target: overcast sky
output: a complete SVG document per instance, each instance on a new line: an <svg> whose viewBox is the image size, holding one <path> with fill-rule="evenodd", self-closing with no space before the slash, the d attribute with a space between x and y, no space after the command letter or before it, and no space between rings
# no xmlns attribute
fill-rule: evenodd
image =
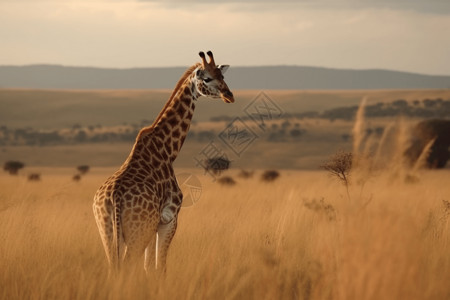
<svg viewBox="0 0 450 300"><path fill-rule="evenodd" d="M167 0L46 0L0 0L0 65L19 65L48 63L75 66L117 67L188 66L199 60L198 50L212 50L215 54L217 63L239 66L260 65L299 65L359 69L387 69L439 75L450 75L450 0L286 0L282 1L252 0L227 2L206 0L175 1Z"/></svg>

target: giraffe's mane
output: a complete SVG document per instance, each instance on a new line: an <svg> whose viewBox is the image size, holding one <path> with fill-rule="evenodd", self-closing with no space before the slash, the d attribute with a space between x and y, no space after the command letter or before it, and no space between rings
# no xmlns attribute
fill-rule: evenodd
<svg viewBox="0 0 450 300"><path fill-rule="evenodd" d="M173 99L182 85L185 81L187 77L191 75L194 70L202 64L198 63L197 63L190 67L189 67L181 77L177 83L171 95L166 103L151 126L145 127L140 131L137 137L138 141L142 135L142 134L147 133L153 129L162 117L167 108L171 103Z"/></svg>
<svg viewBox="0 0 450 300"><path fill-rule="evenodd" d="M184 82L188 76L190 76L195 69L202 65L199 63L197 63L187 69L183 75L181 77L177 83L171 95L163 108L159 114L156 119L150 127L151 128L153 128L159 121L163 115L168 106L170 105L172 100Z"/></svg>

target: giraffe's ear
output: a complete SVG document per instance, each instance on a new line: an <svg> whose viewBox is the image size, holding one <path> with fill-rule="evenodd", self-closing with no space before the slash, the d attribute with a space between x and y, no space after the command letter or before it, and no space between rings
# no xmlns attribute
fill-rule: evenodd
<svg viewBox="0 0 450 300"><path fill-rule="evenodd" d="M218 67L221 71L222 75L223 74L228 70L229 66L230 65L219 65Z"/></svg>

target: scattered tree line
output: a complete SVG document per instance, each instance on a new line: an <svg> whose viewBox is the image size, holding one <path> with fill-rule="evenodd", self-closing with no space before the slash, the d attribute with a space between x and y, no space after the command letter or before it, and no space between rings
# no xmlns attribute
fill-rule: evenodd
<svg viewBox="0 0 450 300"><path fill-rule="evenodd" d="M99 125L84 127L78 124L73 125L72 127L58 130L43 130L32 128L9 128L5 126L0 126L0 146L47 146L67 144L133 142L141 128L152 123L152 120L143 120L138 124L126 124L114 127L104 127ZM306 131L296 120L307 118L318 118L332 120L353 120L359 106L350 106L348 107L339 107L319 112L312 111L286 114L280 119L265 123L263 129L265 134L259 138L272 142L293 142L301 140ZM385 103L381 102L365 106L365 117L390 117L399 115L422 118L448 118L450 114L450 100L430 99L408 101L401 99ZM209 142L218 136L221 130L196 130L191 128L187 139L199 142ZM235 117L224 116L211 118L211 121L231 123ZM242 116L241 119L251 126L255 123L247 116ZM345 140L351 139L349 134L341 136ZM378 128L376 134L382 133L383 128Z"/></svg>
<svg viewBox="0 0 450 300"><path fill-rule="evenodd" d="M126 124L116 127L103 127L98 125L95 127L90 126L85 128L77 124L69 128L49 131L45 131L31 128L22 128L14 129L4 126L0 126L0 146L48 146L77 144L100 143L107 143L124 142L131 143L135 141L136 137L143 126L131 125ZM262 137L271 142L288 141L298 141L305 132L305 129L301 128L299 123L293 123L289 120L285 120L279 124L271 123L265 129L266 135ZM220 130L195 130L191 128L188 134L188 139L199 142L208 142L219 136Z"/></svg>
<svg viewBox="0 0 450 300"><path fill-rule="evenodd" d="M31 128L24 128L12 129L5 126L0 126L0 146L49 146L67 144L97 143L110 142L127 142L134 141L140 129L135 128L131 126L124 126L119 129L115 128L104 128L96 129L79 127L74 125L71 129L66 129L47 131Z"/></svg>
<svg viewBox="0 0 450 300"><path fill-rule="evenodd" d="M15 176L18 175L20 170L26 167L24 163L20 161L10 160L11 161L6 161L3 165L3 170L11 175ZM80 181L83 176L87 174L90 170L90 166L88 165L80 165L76 167L77 172L72 178L72 180L76 181ZM27 177L29 181L40 181L41 179L41 174L39 173L34 172L28 174Z"/></svg>
<svg viewBox="0 0 450 300"><path fill-rule="evenodd" d="M267 122L263 128L264 133L259 138L271 142L294 142L300 140L306 132L306 129L302 128L300 123L291 121L290 119L286 119L281 122L276 123L272 122L271 123ZM193 130L191 129L188 134L188 140L194 140L198 142L207 142L212 140L220 134L220 130ZM248 121L247 124L249 125L253 125L252 121ZM230 123L235 119L233 119L228 123ZM243 131L243 128L238 129Z"/></svg>
<svg viewBox="0 0 450 300"><path fill-rule="evenodd" d="M435 99L428 99L408 101L403 99L399 99L391 102L379 102L365 107L365 113L366 117L389 117L401 115L405 116L421 118L444 118L450 116L450 99L446 100L439 98ZM303 119L306 118L319 118L331 120L353 120L359 106L355 105L356 106L341 107L333 108L322 112L314 111L310 111L287 114L289 118ZM211 121L215 122L232 121L234 117L224 116L223 115L210 118ZM249 116L243 116L242 119L246 120L250 120ZM286 118L285 114L282 118Z"/></svg>

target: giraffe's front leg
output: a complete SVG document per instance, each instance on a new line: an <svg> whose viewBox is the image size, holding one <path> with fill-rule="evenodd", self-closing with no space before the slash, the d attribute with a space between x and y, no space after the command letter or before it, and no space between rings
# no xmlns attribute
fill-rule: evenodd
<svg viewBox="0 0 450 300"><path fill-rule="evenodd" d="M174 176L170 181L167 182L166 198L161 210L160 219L157 230L156 247L156 269L160 272L165 272L166 268L166 261L168 249L176 231L178 213L181 207L183 195Z"/></svg>
<svg viewBox="0 0 450 300"><path fill-rule="evenodd" d="M147 274L156 269L156 233L154 237L153 236L145 251L145 252L144 268Z"/></svg>
<svg viewBox="0 0 450 300"><path fill-rule="evenodd" d="M156 244L156 268L160 271L165 272L166 268L166 260L169 246L176 231L177 225L177 216L175 216L170 222L165 224L161 223L158 226Z"/></svg>

